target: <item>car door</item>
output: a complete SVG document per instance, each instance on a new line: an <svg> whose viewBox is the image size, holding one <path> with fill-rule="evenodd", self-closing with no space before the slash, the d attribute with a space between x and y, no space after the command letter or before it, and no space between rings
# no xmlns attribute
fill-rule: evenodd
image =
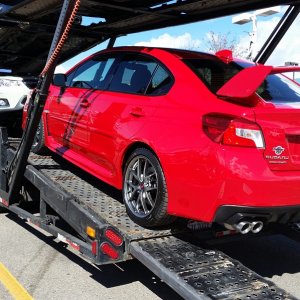
<svg viewBox="0 0 300 300"><path fill-rule="evenodd" d="M155 111L155 106L149 101L149 97L145 95L146 90L157 67L157 62L151 58L136 54L125 54L120 61L107 90L103 91L96 91L98 98L91 106L89 110L90 115L89 120L89 126L91 133L91 139L98 147L92 147L88 155L101 167L103 173L99 175L105 178L108 182L115 176L116 170L115 159L119 151L125 144L129 142L130 137L141 128L148 117Z"/></svg>
<svg viewBox="0 0 300 300"><path fill-rule="evenodd" d="M67 78L67 84L66 88L53 87L51 94L48 100L48 113L46 118L48 131L57 144L57 150L61 151L71 150L78 154L85 155L91 144L91 134L88 125L88 121L89 115L88 110L93 102L95 101L98 95L94 93L95 89L103 87L106 79L99 73L108 72L104 65L108 65L106 57L94 57L86 61L69 74Z"/></svg>

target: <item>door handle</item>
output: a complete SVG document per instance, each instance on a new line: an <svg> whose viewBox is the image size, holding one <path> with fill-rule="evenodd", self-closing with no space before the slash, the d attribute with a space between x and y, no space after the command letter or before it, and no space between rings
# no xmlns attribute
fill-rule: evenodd
<svg viewBox="0 0 300 300"><path fill-rule="evenodd" d="M80 102L80 106L84 108L86 108L90 106L90 102L86 99L84 99Z"/></svg>
<svg viewBox="0 0 300 300"><path fill-rule="evenodd" d="M130 111L130 113L131 115L136 117L140 117L144 116L144 113L141 107L136 107L134 108Z"/></svg>

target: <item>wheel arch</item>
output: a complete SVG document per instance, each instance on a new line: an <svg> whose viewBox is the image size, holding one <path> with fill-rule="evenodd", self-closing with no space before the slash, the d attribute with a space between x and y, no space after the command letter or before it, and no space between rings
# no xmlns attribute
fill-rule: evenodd
<svg viewBox="0 0 300 300"><path fill-rule="evenodd" d="M158 156L154 150L153 148L152 148L147 144L143 142L138 141L129 145L125 150L122 157L121 162L121 166L122 176L123 178L123 173L126 162L128 158L131 154L134 151L139 148L144 148L150 151L155 155L159 162L161 164L160 160Z"/></svg>

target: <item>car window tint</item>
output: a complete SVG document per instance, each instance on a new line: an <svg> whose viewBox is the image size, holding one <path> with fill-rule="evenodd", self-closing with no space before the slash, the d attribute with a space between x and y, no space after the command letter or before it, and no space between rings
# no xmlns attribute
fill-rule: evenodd
<svg viewBox="0 0 300 300"><path fill-rule="evenodd" d="M100 65L95 77L94 82L94 88L97 89L105 89L109 80L109 76L113 67L116 58L111 57L106 60L103 60Z"/></svg>
<svg viewBox="0 0 300 300"><path fill-rule="evenodd" d="M256 92L261 97L266 101L269 101L278 104L283 103L281 104L287 103L300 102L300 89L299 85L288 78L281 74L273 74L269 75L259 87ZM237 62L241 67L246 68L254 66L255 64L247 62Z"/></svg>
<svg viewBox="0 0 300 300"><path fill-rule="evenodd" d="M226 63L222 61L217 58L202 58L204 59L198 58L200 59L185 59L183 60L191 69L203 82L213 93L216 93L222 86L242 69L241 67L234 63Z"/></svg>
<svg viewBox="0 0 300 300"><path fill-rule="evenodd" d="M114 91L128 93L140 94L144 94L147 88L152 77L153 72L156 69L157 63L145 57L140 57L136 55L127 55L122 59L114 76L109 87L109 90Z"/></svg>
<svg viewBox="0 0 300 300"><path fill-rule="evenodd" d="M86 88L94 88L94 80L96 73L100 66L101 62L99 61L89 60L82 65L77 68L70 84L71 87Z"/></svg>
<svg viewBox="0 0 300 300"><path fill-rule="evenodd" d="M107 79L110 71L115 60L115 58L106 58L98 59L100 58L95 58L84 63L75 70L72 74L68 74L67 81L67 86L74 87L84 88L91 89L89 88L96 89L105 89Z"/></svg>
<svg viewBox="0 0 300 300"><path fill-rule="evenodd" d="M272 102L280 103L295 102L300 102L300 86L295 83L289 79L283 76L278 74L279 75L269 75L266 79L260 86L257 91L257 94L261 96L264 100Z"/></svg>
<svg viewBox="0 0 300 300"><path fill-rule="evenodd" d="M148 87L146 94L149 95L159 95L166 94L170 89L173 83L173 80L171 76L163 67L159 66L158 67Z"/></svg>

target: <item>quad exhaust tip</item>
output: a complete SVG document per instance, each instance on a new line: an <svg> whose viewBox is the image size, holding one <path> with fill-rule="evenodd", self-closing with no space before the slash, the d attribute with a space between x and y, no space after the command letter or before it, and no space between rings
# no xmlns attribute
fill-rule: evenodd
<svg viewBox="0 0 300 300"><path fill-rule="evenodd" d="M254 233L258 233L262 230L264 225L262 221L255 221L251 224L252 226L251 231Z"/></svg>
<svg viewBox="0 0 300 300"><path fill-rule="evenodd" d="M252 222L246 221L242 221L234 225L234 228L239 232L242 234L246 234L250 232L254 233L258 233L263 229L264 223L261 221L257 221L257 220L255 221L250 221Z"/></svg>
<svg viewBox="0 0 300 300"><path fill-rule="evenodd" d="M252 228L251 223L246 221L242 221L238 223L235 226L236 229L242 234L246 234L250 232Z"/></svg>

